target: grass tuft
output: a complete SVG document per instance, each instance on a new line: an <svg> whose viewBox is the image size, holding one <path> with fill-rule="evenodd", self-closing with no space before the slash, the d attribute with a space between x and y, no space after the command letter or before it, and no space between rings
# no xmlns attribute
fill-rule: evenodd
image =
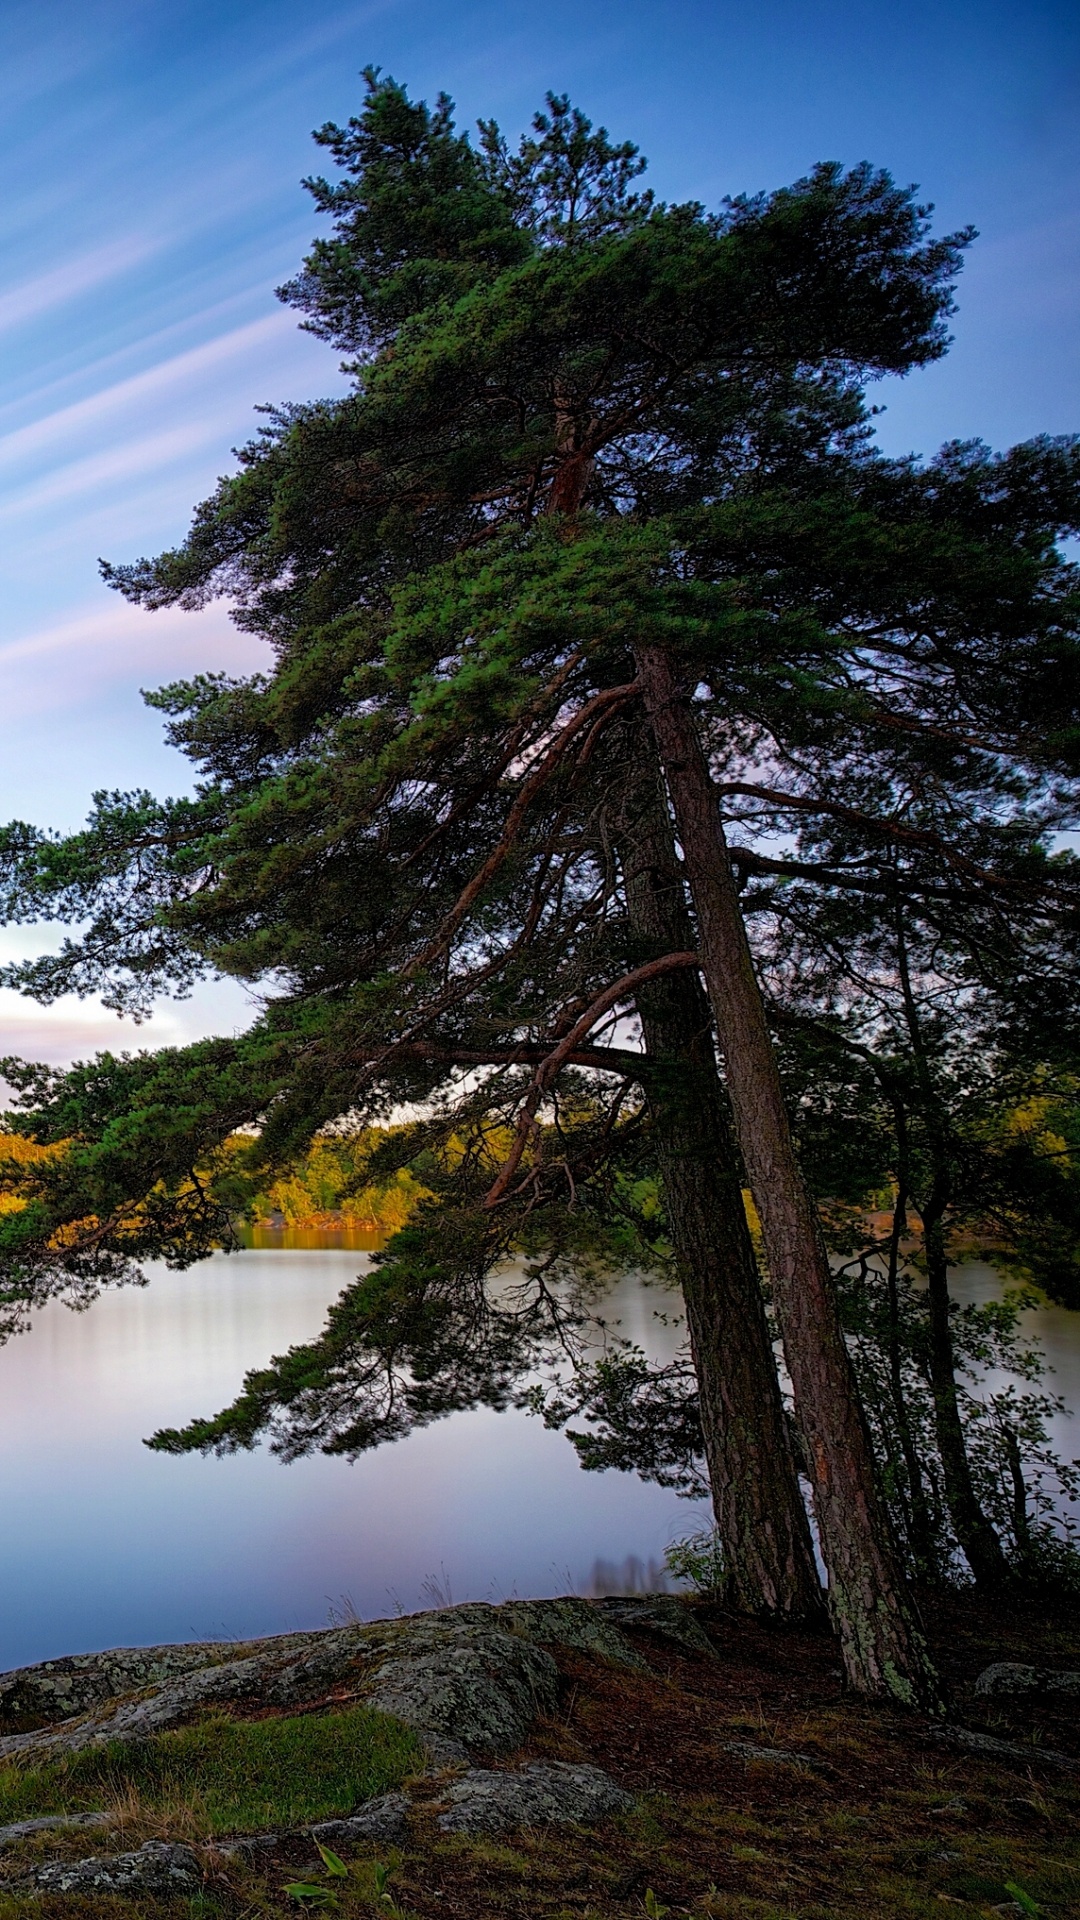
<svg viewBox="0 0 1080 1920"><path fill-rule="evenodd" d="M359 1705L343 1712L239 1721L217 1714L184 1729L164 1733L140 1743L91 1748L32 1769L12 1764L0 1770L0 1824L56 1812L117 1809L127 1825L135 1814L179 1816L184 1831L211 1834L279 1829L350 1812L357 1804L397 1785L420 1764L420 1749L414 1734L390 1717Z"/></svg>

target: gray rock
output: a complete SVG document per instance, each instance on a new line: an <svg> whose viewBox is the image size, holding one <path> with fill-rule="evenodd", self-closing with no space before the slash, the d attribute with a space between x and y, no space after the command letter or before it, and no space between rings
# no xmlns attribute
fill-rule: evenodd
<svg viewBox="0 0 1080 1920"><path fill-rule="evenodd" d="M257 1858L261 1854L275 1849L284 1843L292 1835L276 1832L266 1832L213 1841L214 1851L224 1859L239 1859L249 1861Z"/></svg>
<svg viewBox="0 0 1080 1920"><path fill-rule="evenodd" d="M689 1606L676 1595L641 1595L605 1597L592 1604L604 1617L618 1626L647 1632L671 1641L690 1654L716 1659L716 1649Z"/></svg>
<svg viewBox="0 0 1080 1920"><path fill-rule="evenodd" d="M984 1669L975 1680L974 1689L976 1695L987 1697L1030 1697L1035 1696L1080 1697L1080 1671L1053 1671L1022 1663L998 1662Z"/></svg>
<svg viewBox="0 0 1080 1920"><path fill-rule="evenodd" d="M372 1799L347 1816L337 1817L302 1828L233 1837L216 1843L216 1852L227 1858L256 1858L259 1854L296 1841L313 1839L333 1848L343 1843L371 1841L396 1842L406 1837L410 1801L404 1792L393 1791Z"/></svg>
<svg viewBox="0 0 1080 1920"><path fill-rule="evenodd" d="M1014 1763L1018 1762L1026 1766L1046 1766L1070 1771L1080 1768L1080 1760L1045 1748L1005 1741L990 1735L949 1723L927 1729L926 1737L935 1743Z"/></svg>
<svg viewBox="0 0 1080 1920"><path fill-rule="evenodd" d="M0 1718L8 1720L32 1718L50 1723L83 1713L121 1694L161 1682L183 1672L208 1665L222 1653L218 1646L202 1645L113 1650L106 1653L65 1657L0 1675Z"/></svg>
<svg viewBox="0 0 1080 1920"><path fill-rule="evenodd" d="M112 1817L109 1813L92 1811L67 1815L50 1815L24 1820L0 1827L0 1847L6 1846L43 1831L73 1830L105 1827L112 1824Z"/></svg>
<svg viewBox="0 0 1080 1920"><path fill-rule="evenodd" d="M203 1877L195 1854L187 1846L150 1840L135 1852L71 1862L52 1862L38 1868L25 1878L38 1889L61 1892L109 1892L163 1895L193 1892L200 1884Z"/></svg>
<svg viewBox="0 0 1080 1920"><path fill-rule="evenodd" d="M394 1791L377 1797L348 1816L321 1822L307 1829L311 1837L331 1847L343 1842L374 1841L396 1842L406 1837L409 1800L405 1793Z"/></svg>
<svg viewBox="0 0 1080 1920"><path fill-rule="evenodd" d="M187 1672L133 1698L112 1701L76 1719L52 1727L0 1738L0 1758L42 1756L120 1741L140 1740L182 1724L207 1707L254 1702L279 1706L298 1705L315 1698L348 1671L357 1657L357 1629L347 1629L322 1637L315 1649L305 1648L300 1659L288 1657L296 1648L283 1649L280 1642L265 1643L269 1650Z"/></svg>
<svg viewBox="0 0 1080 1920"><path fill-rule="evenodd" d="M743 1742L726 1743L725 1750L748 1762L763 1763L805 1771L817 1769L818 1763L809 1756L793 1751L769 1748Z"/></svg>
<svg viewBox="0 0 1080 1920"><path fill-rule="evenodd" d="M630 1809L634 1801L602 1770L589 1766L556 1762L536 1763L514 1771L472 1769L455 1782L445 1796L448 1805L437 1821L442 1831L465 1834L498 1832L511 1827L585 1823Z"/></svg>
<svg viewBox="0 0 1080 1920"><path fill-rule="evenodd" d="M495 1625L507 1621L512 1631L542 1645L561 1645L622 1667L644 1671L647 1664L619 1629L619 1625L602 1602L590 1602L572 1596L544 1601L515 1601L506 1603L497 1610Z"/></svg>
<svg viewBox="0 0 1080 1920"><path fill-rule="evenodd" d="M468 1758L471 1752L502 1753L520 1744L536 1714L554 1709L558 1695L558 1671L549 1654L515 1634L500 1633L494 1626L456 1618L456 1609L447 1614L422 1617L389 1648L364 1685L366 1703L392 1715L420 1734L430 1757L441 1764Z"/></svg>
<svg viewBox="0 0 1080 1920"><path fill-rule="evenodd" d="M0 1758L40 1758L115 1741L136 1741L182 1724L214 1706L304 1706L347 1678L356 1694L418 1731L431 1757L441 1763L509 1751L522 1740L533 1717L556 1705L558 1674L546 1646L563 1645L624 1667L642 1669L646 1664L619 1628L622 1623L647 1627L699 1652L710 1646L680 1600L672 1596L642 1596L598 1604L574 1598L511 1602L499 1607L475 1603L403 1619L279 1636L239 1647L208 1643L75 1656L0 1676L0 1714L48 1721L29 1731L0 1736Z"/></svg>
<svg viewBox="0 0 1080 1920"><path fill-rule="evenodd" d="M215 1642L118 1649L64 1657L0 1674L0 1720L33 1718L48 1724L82 1714L117 1697L163 1683L192 1671L229 1663L252 1652L275 1652L283 1657L324 1636L310 1633L286 1635L243 1645Z"/></svg>

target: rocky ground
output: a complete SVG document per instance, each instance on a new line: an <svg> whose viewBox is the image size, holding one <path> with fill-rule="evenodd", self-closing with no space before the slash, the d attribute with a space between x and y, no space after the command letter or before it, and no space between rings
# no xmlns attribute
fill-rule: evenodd
<svg viewBox="0 0 1080 1920"><path fill-rule="evenodd" d="M943 1904L970 1913L1080 1915L1080 1631L1064 1618L937 1597L926 1618L955 1703L945 1728L845 1698L831 1641L752 1626L721 1611L666 1597L473 1606L237 1646L159 1647L76 1657L0 1676L0 1774L12 1805L28 1782L52 1787L48 1807L0 1825L0 1919L196 1915L234 1920L328 1908L347 1916L608 1920L670 1912L751 1920L941 1915ZM177 1729L346 1713L358 1703L390 1717L407 1754L397 1784L329 1817L232 1833L215 1830L200 1800L152 1803L124 1784L124 1760ZM110 1787L88 1807L74 1790L87 1756L108 1755Z"/></svg>

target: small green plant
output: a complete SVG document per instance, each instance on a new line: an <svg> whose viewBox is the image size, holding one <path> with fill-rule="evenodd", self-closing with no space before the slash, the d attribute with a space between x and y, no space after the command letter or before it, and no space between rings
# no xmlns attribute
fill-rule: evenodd
<svg viewBox="0 0 1080 1920"><path fill-rule="evenodd" d="M644 1902L645 1910L649 1920L664 1920L670 1912L670 1908L659 1901L653 1889L649 1887L646 1891Z"/></svg>
<svg viewBox="0 0 1080 1920"><path fill-rule="evenodd" d="M719 1537L715 1530L704 1530L689 1535L670 1544L664 1555L665 1566L674 1579L691 1585L704 1596L714 1599L722 1597L726 1584L726 1571Z"/></svg>
<svg viewBox="0 0 1080 1920"><path fill-rule="evenodd" d="M382 1863L376 1863L374 1869L374 1883L376 1899L388 1920L409 1920L406 1911L398 1903L389 1889L390 1869Z"/></svg>
<svg viewBox="0 0 1080 1920"><path fill-rule="evenodd" d="M344 1878L348 1877L349 1869L345 1863L330 1849L316 1839L316 1846L327 1870L333 1877Z"/></svg>
<svg viewBox="0 0 1080 1920"><path fill-rule="evenodd" d="M1014 1882L1010 1881L1004 1883L1006 1891L1025 1916L1030 1916L1030 1920L1038 1920L1043 1913L1043 1908L1024 1889Z"/></svg>
<svg viewBox="0 0 1080 1920"><path fill-rule="evenodd" d="M282 1890L288 1897L308 1908L326 1908L336 1905L336 1898L329 1889L317 1884L298 1882L285 1884Z"/></svg>

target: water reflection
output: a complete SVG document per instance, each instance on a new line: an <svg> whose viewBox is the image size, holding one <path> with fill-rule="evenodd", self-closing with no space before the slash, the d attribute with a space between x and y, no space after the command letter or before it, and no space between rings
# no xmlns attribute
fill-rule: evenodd
<svg viewBox="0 0 1080 1920"><path fill-rule="evenodd" d="M519 1413L463 1413L354 1464L319 1456L285 1467L263 1450L222 1460L151 1455L140 1440L156 1428L215 1411L235 1395L245 1371L318 1331L328 1305L364 1264L364 1248L317 1236L262 1232L261 1243L232 1256L219 1255L183 1275L154 1269L148 1289L106 1296L83 1316L48 1307L29 1335L0 1350L0 1491L4 1544L0 1565L0 1669L68 1651L191 1638L233 1639L472 1598L643 1590L661 1585L664 1546L703 1522L704 1510L624 1474L585 1475L567 1441ZM615 1331L666 1358L679 1342L670 1295L628 1277L615 1287L604 1311ZM1025 1318L1054 1367L1046 1386L1080 1408L1080 1315L1050 1308ZM958 1298L983 1300L1000 1290L992 1269L971 1264L952 1276ZM1080 1450L1080 1421L1055 1420L1054 1444L1069 1459Z"/></svg>
<svg viewBox="0 0 1080 1920"><path fill-rule="evenodd" d="M1047 1427L1053 1448L1067 1461L1080 1454L1080 1313L1050 1304L1021 1314L1019 1322L1020 1333L1031 1338L1041 1348L1048 1370L1038 1389L1063 1400L1066 1411L1049 1417ZM1001 1297L1002 1283L992 1267L979 1261L953 1269L950 1275L950 1291L961 1304L982 1304ZM1008 1384L1008 1376L994 1372L987 1377L987 1385L994 1391Z"/></svg>
<svg viewBox="0 0 1080 1920"><path fill-rule="evenodd" d="M0 1350L0 1497L5 1543L0 1565L0 1669L69 1651L190 1638L236 1638L325 1624L332 1609L373 1617L432 1603L431 1582L445 1582L454 1600L591 1591L654 1577L670 1538L694 1524L701 1510L625 1474L584 1475L568 1442L522 1414L481 1411L452 1418L354 1464L319 1456L284 1466L264 1450L223 1460L152 1455L140 1443L150 1431L216 1410L235 1395L244 1372L319 1330L328 1304L364 1263L355 1246L286 1247L276 1242L213 1258L183 1275L155 1269L148 1289L107 1295L83 1316L55 1306L44 1309L31 1333ZM657 1351L671 1350L677 1331L654 1320L671 1298L628 1279L617 1287L610 1309L624 1333Z"/></svg>

